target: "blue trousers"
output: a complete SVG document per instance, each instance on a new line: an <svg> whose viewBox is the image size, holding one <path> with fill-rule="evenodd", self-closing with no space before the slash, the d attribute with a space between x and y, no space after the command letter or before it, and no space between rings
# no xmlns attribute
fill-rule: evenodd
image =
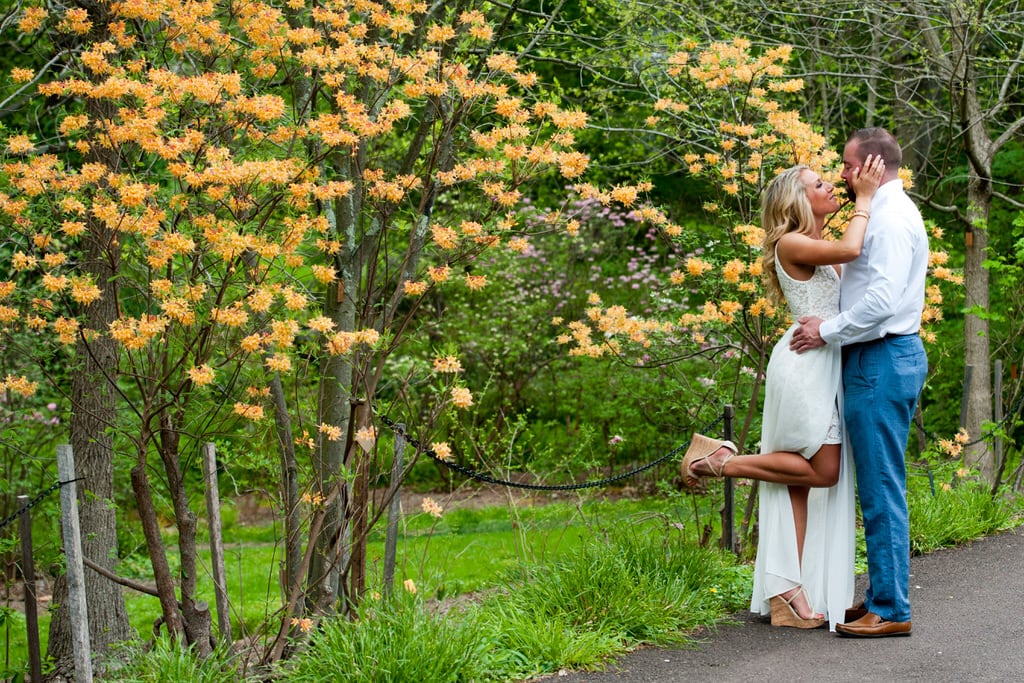
<svg viewBox="0 0 1024 683"><path fill-rule="evenodd" d="M909 577L910 546L905 454L911 421L927 374L927 359L920 336L913 334L884 338L878 341L850 345L843 350L844 408L846 427L856 467L857 489L866 537L869 583L865 598L865 607L887 621L910 622Z"/></svg>

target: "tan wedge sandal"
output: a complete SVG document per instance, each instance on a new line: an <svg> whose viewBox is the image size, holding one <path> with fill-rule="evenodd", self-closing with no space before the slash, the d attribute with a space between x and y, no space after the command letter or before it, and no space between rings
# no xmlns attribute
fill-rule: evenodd
<svg viewBox="0 0 1024 683"><path fill-rule="evenodd" d="M776 627L790 627L802 629L814 629L822 627L826 622L825 617L802 618L793 607L792 602L802 592L809 607L813 604L802 586L787 599L780 595L772 596L769 601L771 614L771 626Z"/></svg>
<svg viewBox="0 0 1024 683"><path fill-rule="evenodd" d="M708 458L723 447L727 448L731 453L725 458L717 469L712 467L712 476L719 478L723 476L725 463L737 454L737 449L733 442L714 439L700 434L695 433L691 439L689 447L680 466L681 473L687 486L693 488L698 488L700 474L695 476L691 469L694 464Z"/></svg>

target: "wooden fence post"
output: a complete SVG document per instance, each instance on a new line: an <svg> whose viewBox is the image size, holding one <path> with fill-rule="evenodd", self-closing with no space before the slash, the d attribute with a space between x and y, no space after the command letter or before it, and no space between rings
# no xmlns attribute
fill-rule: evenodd
<svg viewBox="0 0 1024 683"><path fill-rule="evenodd" d="M72 636L76 683L92 683L93 679L84 574L84 563L81 547L80 528L78 515L76 477L73 452L70 444L57 445L58 477L61 483L60 494L62 513L62 528L66 567L66 579L68 590L68 605Z"/></svg>
<svg viewBox="0 0 1024 683"><path fill-rule="evenodd" d="M402 473L405 442L404 431L405 425L400 423L394 426L394 449L390 483L388 492L391 496L388 515L385 543L383 574L383 592L385 596L390 595L393 587L396 560L397 542L397 533L401 502L400 487Z"/></svg>
<svg viewBox="0 0 1024 683"><path fill-rule="evenodd" d="M33 554L31 515L29 504L29 497L25 495L18 495L17 500L17 508L22 511L19 517L20 532L22 552L22 572L28 647L30 663L30 680L34 683L42 683L41 650L39 635L35 578Z"/></svg>
<svg viewBox="0 0 1024 683"><path fill-rule="evenodd" d="M203 446L203 462L205 481L205 490L209 527L212 571L215 590L215 601L221 642L229 645L232 641L230 607L227 593L223 538L216 465L215 444L206 442Z"/></svg>
<svg viewBox="0 0 1024 683"><path fill-rule="evenodd" d="M349 512L351 539L348 568L349 576L349 589L347 597L350 605L354 607L365 591L366 579L366 556L369 526L369 464L371 447L367 448L354 441L351 453L353 460L350 466L354 474ZM356 399L352 400L356 431L372 426L369 405L365 400Z"/></svg>

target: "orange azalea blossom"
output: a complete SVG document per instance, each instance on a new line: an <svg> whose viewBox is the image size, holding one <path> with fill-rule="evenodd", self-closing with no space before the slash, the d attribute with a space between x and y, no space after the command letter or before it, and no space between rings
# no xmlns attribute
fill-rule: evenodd
<svg viewBox="0 0 1024 683"><path fill-rule="evenodd" d="M443 509L432 497L425 497L421 503L421 508L423 512L437 519L441 518L443 514Z"/></svg>
<svg viewBox="0 0 1024 683"><path fill-rule="evenodd" d="M484 288L487 283L487 276L483 275L474 275L467 273L464 279L466 286L473 291L478 291Z"/></svg>
<svg viewBox="0 0 1024 683"><path fill-rule="evenodd" d="M215 378L215 372L207 363L201 366L190 368L188 372L190 379L198 386L206 386L212 383Z"/></svg>
<svg viewBox="0 0 1024 683"><path fill-rule="evenodd" d="M299 628L303 632L310 632L314 626L314 621L310 618L300 618L296 617L291 619L291 625Z"/></svg>
<svg viewBox="0 0 1024 683"><path fill-rule="evenodd" d="M318 430L328 441L339 441L342 437L342 431L339 426L322 423L318 426Z"/></svg>
<svg viewBox="0 0 1024 683"><path fill-rule="evenodd" d="M452 388L451 393L452 403L457 407L463 409L469 408L473 403L473 396L468 388L456 386Z"/></svg>
<svg viewBox="0 0 1024 683"><path fill-rule="evenodd" d="M8 325L12 323L20 317L20 313L18 309L4 305L0 305L0 324Z"/></svg>
<svg viewBox="0 0 1024 683"><path fill-rule="evenodd" d="M262 419L264 415L264 410L262 406L258 405L247 404L236 402L233 408L235 414L251 421L258 421Z"/></svg>
<svg viewBox="0 0 1024 683"><path fill-rule="evenodd" d="M428 276L430 280L436 283L439 283L447 281L450 275L451 270L449 266L445 265L444 266L432 267L428 267Z"/></svg>
<svg viewBox="0 0 1024 683"><path fill-rule="evenodd" d="M444 373L458 373L462 371L461 363L458 358L452 355L441 357L434 358L433 364L435 372Z"/></svg>
<svg viewBox="0 0 1024 683"><path fill-rule="evenodd" d="M698 277L712 269L712 265L708 262L698 257L691 257L687 259L685 264L687 271L691 276Z"/></svg>
<svg viewBox="0 0 1024 683"><path fill-rule="evenodd" d="M409 281L407 280L403 282L403 288L405 293L410 295L417 296L422 295L428 288L428 283L421 281Z"/></svg>
<svg viewBox="0 0 1024 683"><path fill-rule="evenodd" d="M0 388L11 391L27 398L33 396L37 391L38 387L37 383L29 380L23 376L17 376L8 374L0 384Z"/></svg>

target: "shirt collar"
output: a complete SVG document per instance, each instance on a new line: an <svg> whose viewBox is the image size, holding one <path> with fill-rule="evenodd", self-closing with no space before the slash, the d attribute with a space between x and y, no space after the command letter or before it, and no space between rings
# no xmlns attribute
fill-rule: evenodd
<svg viewBox="0 0 1024 683"><path fill-rule="evenodd" d="M878 187L873 197L873 201L888 198L889 196L903 191L903 184L902 179L896 178L886 182Z"/></svg>

